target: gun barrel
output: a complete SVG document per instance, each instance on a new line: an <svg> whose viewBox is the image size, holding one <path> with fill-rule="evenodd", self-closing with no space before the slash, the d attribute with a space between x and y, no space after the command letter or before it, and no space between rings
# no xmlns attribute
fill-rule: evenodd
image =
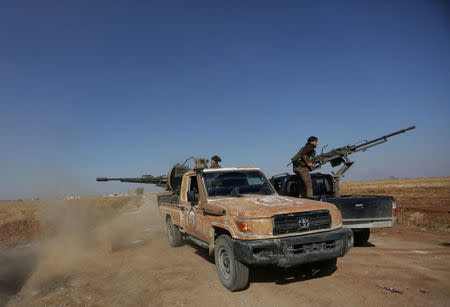
<svg viewBox="0 0 450 307"><path fill-rule="evenodd" d="M165 189L175 194L180 194L182 180L185 173L191 170L191 168L185 165L182 165L177 163L170 169L167 175L155 176L148 174L140 176L142 177L130 178L117 178L99 177L95 180L100 182L113 181L118 181L123 182L138 183L153 184L157 186ZM192 159L196 162L196 166L194 168L202 168L207 167L207 159L203 158L199 159L195 157L191 157L187 160Z"/></svg>
<svg viewBox="0 0 450 307"><path fill-rule="evenodd" d="M95 181L107 181L116 180L120 180L120 178L111 178L103 177L99 177L95 179L97 180Z"/></svg>
<svg viewBox="0 0 450 307"><path fill-rule="evenodd" d="M412 126L410 127L396 131L390 134L386 135L383 136L370 141L365 142L356 146L353 146L354 151L355 150L357 149L368 145L382 140L386 140L386 139L395 135L403 133L409 130L415 129L416 127L414 126Z"/></svg>
<svg viewBox="0 0 450 307"><path fill-rule="evenodd" d="M114 178L100 177L96 178L96 181L103 181L101 182L108 181L118 181L122 182L139 183L159 184L163 184L167 183L167 177L165 176L154 177L149 175L145 175L140 178Z"/></svg>

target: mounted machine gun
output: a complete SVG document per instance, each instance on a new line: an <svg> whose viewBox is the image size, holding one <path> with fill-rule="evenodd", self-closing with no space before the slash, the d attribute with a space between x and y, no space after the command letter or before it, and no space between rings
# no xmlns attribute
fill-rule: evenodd
<svg viewBox="0 0 450 307"><path fill-rule="evenodd" d="M183 175L191 169L185 164L190 160L195 161L194 170L200 169L207 168L208 160L203 158L190 157L182 164L176 163L169 171L167 175L158 176L146 175L141 176L143 177L131 178L116 178L98 177L95 181L115 181L135 183L155 184L156 186L161 187L175 194L179 194L181 186Z"/></svg>
<svg viewBox="0 0 450 307"><path fill-rule="evenodd" d="M390 134L382 136L378 138L369 141L365 141L361 144L349 145L338 148L325 153L323 153L324 149L327 145L322 148L322 152L318 155L312 158L311 161L313 165L313 169L318 169L323 165L329 162L333 168L342 164L343 165L336 173L332 172L335 183L338 183L339 179L344 176L342 175L355 163L348 158L348 155L361 151L365 151L370 148L381 144L387 142L389 137L403 133L409 130L415 129L415 125L407 128L399 130Z"/></svg>

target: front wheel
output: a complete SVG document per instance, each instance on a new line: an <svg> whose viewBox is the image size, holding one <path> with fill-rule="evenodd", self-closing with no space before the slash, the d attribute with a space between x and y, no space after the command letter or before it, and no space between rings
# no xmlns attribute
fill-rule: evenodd
<svg viewBox="0 0 450 307"><path fill-rule="evenodd" d="M226 235L222 235L216 240L215 247L215 262L217 271L221 282L228 290L233 291L237 291L245 289L247 287L249 280L249 267L235 259L230 237Z"/></svg>

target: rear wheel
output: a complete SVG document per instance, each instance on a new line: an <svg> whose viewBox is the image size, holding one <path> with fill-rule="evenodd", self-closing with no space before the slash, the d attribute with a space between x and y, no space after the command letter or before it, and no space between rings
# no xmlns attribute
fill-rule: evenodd
<svg viewBox="0 0 450 307"><path fill-rule="evenodd" d="M249 270L248 266L242 263L235 259L230 237L226 235L222 235L216 240L215 247L215 262L217 271L221 282L228 290L232 291L236 291L244 289L247 287L249 280Z"/></svg>
<svg viewBox="0 0 450 307"><path fill-rule="evenodd" d="M370 235L370 229L368 228L364 229L353 230L354 235L354 239L355 245L364 245L368 242Z"/></svg>
<svg viewBox="0 0 450 307"><path fill-rule="evenodd" d="M172 247L177 247L183 245L183 242L182 235L179 229L176 225L174 225L171 219L172 218L168 218L166 222L167 226L167 230L168 238L169 242Z"/></svg>

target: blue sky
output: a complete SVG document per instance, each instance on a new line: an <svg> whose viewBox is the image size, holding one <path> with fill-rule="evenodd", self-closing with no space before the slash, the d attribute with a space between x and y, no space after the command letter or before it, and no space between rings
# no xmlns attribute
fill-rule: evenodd
<svg viewBox="0 0 450 307"><path fill-rule="evenodd" d="M327 143L329 148L351 144L413 125L417 128L369 151L351 156L356 163L348 172L344 180L384 179L390 177L450 176L450 7L446 1L342 1L191 1L95 1L64 2L60 1L11 1L0 4L0 200L70 193L89 195L128 191L136 185L95 183L96 176L133 176L148 173L156 175L164 174L172 164L192 155L209 157L216 154L222 157L224 166L259 166L269 175L290 171L286 165L309 135L319 136L319 148Z"/></svg>

